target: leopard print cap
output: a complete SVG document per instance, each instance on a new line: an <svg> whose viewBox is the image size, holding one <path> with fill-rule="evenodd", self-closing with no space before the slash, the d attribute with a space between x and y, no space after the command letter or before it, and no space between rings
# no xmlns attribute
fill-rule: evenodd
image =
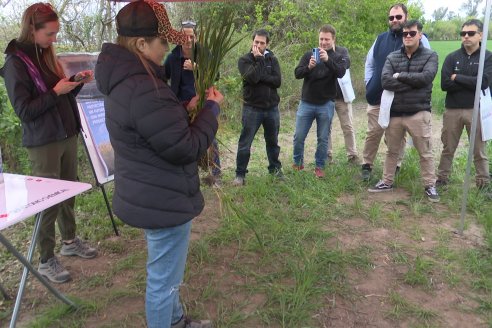
<svg viewBox="0 0 492 328"><path fill-rule="evenodd" d="M184 44L187 40L187 35L183 32L179 32L173 29L166 11L164 5L151 0L144 0L144 2L148 4L152 9L158 21L158 36L174 44L180 45Z"/></svg>

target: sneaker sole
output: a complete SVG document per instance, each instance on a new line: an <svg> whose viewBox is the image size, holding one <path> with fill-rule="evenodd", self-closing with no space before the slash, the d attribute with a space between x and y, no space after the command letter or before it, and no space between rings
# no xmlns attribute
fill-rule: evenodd
<svg viewBox="0 0 492 328"><path fill-rule="evenodd" d="M63 280L54 280L50 279L48 275L43 274L38 271L40 274L42 276L48 281L50 282L59 284L67 282L71 280L71 276L70 275L67 279Z"/></svg>
<svg viewBox="0 0 492 328"><path fill-rule="evenodd" d="M368 192L375 193L379 193L393 191L393 188L389 188L391 189L368 189Z"/></svg>
<svg viewBox="0 0 492 328"><path fill-rule="evenodd" d="M92 259L96 257L97 255L97 253L93 255L87 256L86 256L79 254L73 253L69 253L61 251L60 250L60 255L65 256L77 256L81 258L88 259Z"/></svg>

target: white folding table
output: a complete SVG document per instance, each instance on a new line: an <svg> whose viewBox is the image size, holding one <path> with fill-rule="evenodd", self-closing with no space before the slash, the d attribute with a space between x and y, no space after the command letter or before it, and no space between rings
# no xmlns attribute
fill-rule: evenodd
<svg viewBox="0 0 492 328"><path fill-rule="evenodd" d="M15 327L27 278L29 271L55 296L68 305L75 307L75 304L62 294L55 288L43 277L39 273L31 264L42 217L42 211L52 206L62 202L83 192L91 188L91 184L76 182L4 173L3 173L3 182L0 182L0 231L5 229L34 215L36 217L34 229L32 234L30 247L26 259L0 232L0 241L24 266L23 272L10 324L11 328Z"/></svg>

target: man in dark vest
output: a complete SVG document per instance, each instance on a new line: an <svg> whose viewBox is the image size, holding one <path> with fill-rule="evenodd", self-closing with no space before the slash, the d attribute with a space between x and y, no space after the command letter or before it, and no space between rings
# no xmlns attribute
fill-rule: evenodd
<svg viewBox="0 0 492 328"><path fill-rule="evenodd" d="M366 57L365 70L366 97L368 104L367 109L368 121L368 125L363 152L362 177L364 181L369 181L374 162L384 130L378 123L378 119L382 93L383 89L381 82L381 73L388 54L401 48L402 44L402 26L407 21L408 15L408 10L404 4L399 3L390 7L388 18L389 26L389 30L379 35L370 49ZM404 152L405 139L403 139L400 156L398 161L397 170L398 172ZM430 49L430 45L425 35L422 35L421 43L425 47Z"/></svg>

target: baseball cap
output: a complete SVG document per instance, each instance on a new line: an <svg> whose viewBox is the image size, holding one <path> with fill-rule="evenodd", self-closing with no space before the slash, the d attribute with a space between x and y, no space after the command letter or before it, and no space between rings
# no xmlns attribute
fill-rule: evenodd
<svg viewBox="0 0 492 328"><path fill-rule="evenodd" d="M173 29L166 11L164 5L151 0L140 0L130 3L122 8L117 14L116 19L117 32L119 36L136 37L158 37L178 45L186 43L187 38L186 34Z"/></svg>

